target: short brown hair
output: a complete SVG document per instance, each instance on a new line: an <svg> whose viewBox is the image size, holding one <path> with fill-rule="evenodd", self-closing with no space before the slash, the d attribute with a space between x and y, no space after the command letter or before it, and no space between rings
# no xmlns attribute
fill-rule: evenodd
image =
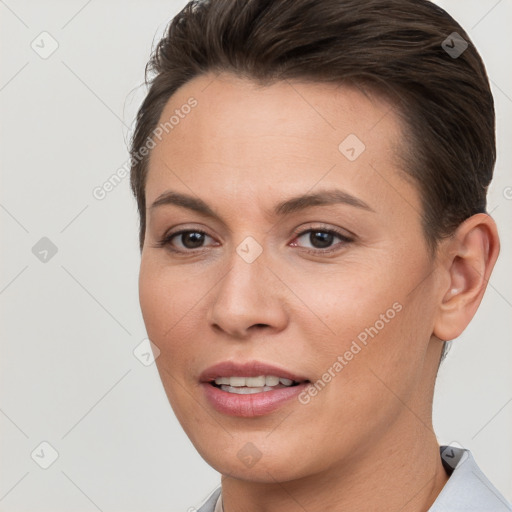
<svg viewBox="0 0 512 512"><path fill-rule="evenodd" d="M151 86L138 112L135 129L131 142L131 186L137 201L140 218L140 246L142 250L145 236L145 186L149 155L141 157L139 151L156 128L165 105L177 89L195 77L210 72L229 72L262 84L291 79L319 82L348 83L370 88L392 98L405 122L403 156L404 170L417 183L422 201L422 220L425 236L430 248L435 249L438 240L453 233L459 224L472 215L486 210L486 191L491 180L496 157L494 104L483 62L468 36L458 23L441 8L426 0L197 0L189 2L171 21L146 67L146 83ZM456 43L469 46L459 55L448 52ZM149 81L148 73L155 74Z"/></svg>

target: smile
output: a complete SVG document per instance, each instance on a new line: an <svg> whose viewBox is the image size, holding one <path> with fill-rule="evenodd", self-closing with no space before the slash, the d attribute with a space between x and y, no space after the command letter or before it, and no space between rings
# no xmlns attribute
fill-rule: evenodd
<svg viewBox="0 0 512 512"><path fill-rule="evenodd" d="M220 377L215 379L211 384L225 392L237 394L252 394L271 391L279 389L298 385L298 382L292 380L287 378L272 375L266 376L262 375L255 377L234 376L228 377Z"/></svg>
<svg viewBox="0 0 512 512"><path fill-rule="evenodd" d="M238 361L228 360L216 364L205 369L199 376L199 380L206 403L219 413L226 415L247 418L268 415L286 406L293 407L299 404L297 399L298 395L311 385L311 381L304 374L293 372L282 367L260 361Z"/></svg>

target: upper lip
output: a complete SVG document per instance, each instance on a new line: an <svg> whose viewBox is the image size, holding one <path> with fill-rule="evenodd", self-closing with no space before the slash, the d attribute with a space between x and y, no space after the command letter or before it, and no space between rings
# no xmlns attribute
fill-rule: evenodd
<svg viewBox="0 0 512 512"><path fill-rule="evenodd" d="M275 376L290 379L297 382L309 380L305 377L294 373L274 365L258 361L239 362L231 361L223 361L207 368L200 375L200 382L210 382L220 377L225 377L238 376L242 377Z"/></svg>

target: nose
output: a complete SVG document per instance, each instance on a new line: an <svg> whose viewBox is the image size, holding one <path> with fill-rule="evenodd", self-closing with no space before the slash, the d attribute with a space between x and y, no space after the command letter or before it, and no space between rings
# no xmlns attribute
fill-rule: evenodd
<svg viewBox="0 0 512 512"><path fill-rule="evenodd" d="M230 268L211 293L212 300L208 313L208 321L213 328L237 339L246 339L259 330L265 330L269 333L275 333L284 329L288 320L286 292L284 284L267 265L266 259L262 253L256 260L248 263L234 251Z"/></svg>

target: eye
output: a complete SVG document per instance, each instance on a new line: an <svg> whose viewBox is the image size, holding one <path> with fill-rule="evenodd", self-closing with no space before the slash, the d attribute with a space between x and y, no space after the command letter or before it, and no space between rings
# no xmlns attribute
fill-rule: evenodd
<svg viewBox="0 0 512 512"><path fill-rule="evenodd" d="M343 233L331 228L318 227L300 231L298 229L294 234L296 237L290 245L302 247L308 252L322 254L334 252L354 240ZM178 253L194 252L196 250L204 248L205 242L209 239L214 239L205 232L199 229L188 229L166 234L157 242L156 247L165 247L171 251ZM304 242L305 244L310 243L312 247L303 247ZM337 239L340 241L332 248L333 243ZM297 244L295 240L299 241L302 239L301 243Z"/></svg>
<svg viewBox="0 0 512 512"><path fill-rule="evenodd" d="M333 229L322 228L313 228L301 231L296 233L297 237L295 240L302 240L302 243L310 243L312 247L308 248L307 245L305 248L307 252L316 253L329 253L340 249L347 244L354 241L353 239L338 231ZM337 239L341 241L332 249L332 244ZM293 242L293 246L298 245Z"/></svg>
<svg viewBox="0 0 512 512"><path fill-rule="evenodd" d="M190 252L196 249L201 249L206 239L208 238L214 240L205 231L194 229L196 230L181 230L177 232L166 234L157 244L158 247L166 247L172 251L179 252Z"/></svg>

